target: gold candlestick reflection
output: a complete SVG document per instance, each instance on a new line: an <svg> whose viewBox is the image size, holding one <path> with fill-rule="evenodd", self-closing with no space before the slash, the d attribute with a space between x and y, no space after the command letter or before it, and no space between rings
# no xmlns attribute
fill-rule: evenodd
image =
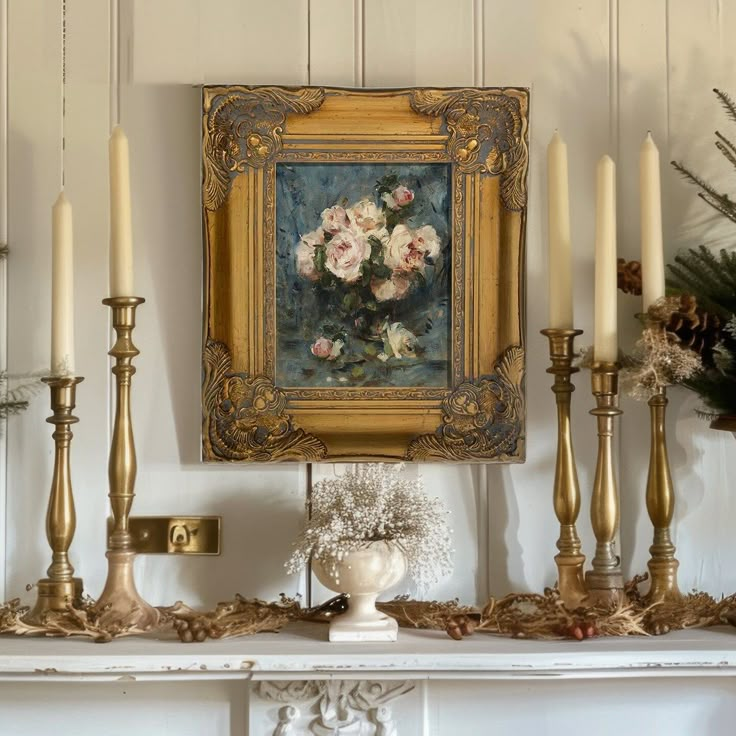
<svg viewBox="0 0 736 736"><path fill-rule="evenodd" d="M675 498L667 451L665 429L665 415L668 402L665 387L661 387L649 400L651 427L651 437L650 456L646 496L646 503L649 516L654 528L653 544L650 548L651 557L648 564L652 584L646 598L650 603L667 599L676 600L682 598L677 581L677 571L680 564L675 557L675 547L670 538L670 525L673 517Z"/></svg>
<svg viewBox="0 0 736 736"><path fill-rule="evenodd" d="M585 558L581 551L581 544L576 528L576 524L580 508L580 493L572 442L570 413L571 407L571 394L575 389L570 377L580 369L572 365L574 353L573 346L575 337L582 334L582 330L549 328L541 331L549 340L551 366L546 371L554 376L553 392L556 400L558 424L555 475L553 496L554 510L560 525L560 535L556 545L560 553L554 557L558 570L558 585L562 599L569 608L577 608L587 595L583 570Z"/></svg>
<svg viewBox="0 0 736 736"><path fill-rule="evenodd" d="M104 590L95 606L100 626L108 629L117 627L130 633L150 630L159 621L159 612L141 598L136 588L134 577L135 552L128 522L134 496L134 489L137 466L130 406L131 379L136 370L131 361L140 353L132 342L136 308L145 301L138 297L111 297L102 302L111 307L113 326L118 337L109 354L116 359L112 371L116 379L116 408L108 471L110 488L109 495L114 524L108 543L108 575Z"/></svg>
<svg viewBox="0 0 736 736"><path fill-rule="evenodd" d="M591 603L620 601L623 595L623 580L619 556L615 553L615 543L620 521L620 503L613 463L613 438L615 417L622 413L618 406L618 367L617 363L597 362L592 365L592 389L597 405L590 413L597 418L598 440L598 451L591 505L591 522L596 541L595 555L592 561L592 570L588 571L586 578Z"/></svg>
<svg viewBox="0 0 736 736"><path fill-rule="evenodd" d="M46 421L56 426L52 436L55 444L54 467L46 520L46 534L52 553L52 562L47 571L48 577L37 581L37 603L24 620L35 625L43 625L49 612L64 613L82 598L82 579L74 577L74 569L69 560L68 553L76 529L76 519L70 469L70 448L73 435L70 426L79 420L74 415L76 387L84 378L71 376L42 378L50 390L52 415Z"/></svg>

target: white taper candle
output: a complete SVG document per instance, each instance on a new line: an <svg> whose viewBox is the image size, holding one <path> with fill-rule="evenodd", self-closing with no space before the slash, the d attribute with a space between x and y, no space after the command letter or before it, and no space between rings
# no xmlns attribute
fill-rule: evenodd
<svg viewBox="0 0 736 736"><path fill-rule="evenodd" d="M571 329L573 325L572 253L571 248L567 145L555 130L547 150L548 168L548 223L549 245L549 327Z"/></svg>
<svg viewBox="0 0 736 736"><path fill-rule="evenodd" d="M645 313L650 305L665 294L665 285L662 222L659 152L649 131L641 147L640 156L640 202L641 236L642 290L642 304Z"/></svg>
<svg viewBox="0 0 736 736"><path fill-rule="evenodd" d="M110 183L110 296L134 296L133 287L132 220L131 213L131 200L128 139L120 126L116 126L111 135L109 143Z"/></svg>
<svg viewBox="0 0 736 736"><path fill-rule="evenodd" d="M73 252L72 209L62 190L52 208L52 283L51 298L52 306L51 325L51 375L74 375L74 313L73 290Z"/></svg>
<svg viewBox="0 0 736 736"><path fill-rule="evenodd" d="M612 159L606 155L601 158L597 166L596 177L596 219L595 242L595 315L594 360L602 362L616 362L618 355L617 320L617 263L616 240L616 201L615 190L616 184L615 165Z"/></svg>

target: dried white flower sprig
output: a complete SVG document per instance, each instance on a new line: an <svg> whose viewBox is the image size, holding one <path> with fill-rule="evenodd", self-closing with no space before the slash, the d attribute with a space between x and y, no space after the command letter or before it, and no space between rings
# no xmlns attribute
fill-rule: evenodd
<svg viewBox="0 0 736 736"><path fill-rule="evenodd" d="M376 541L395 541L405 554L409 576L414 580L420 594L425 593L430 586L452 571L452 555L451 530L448 524L448 510L440 499L427 497L422 479L408 480L400 478L403 465L367 464L358 466L334 479L326 479L315 484L308 507L311 514L296 542L294 551L286 564L287 570L292 573L302 570L311 557L329 565L330 560L340 560L347 554L360 548L366 543Z"/></svg>

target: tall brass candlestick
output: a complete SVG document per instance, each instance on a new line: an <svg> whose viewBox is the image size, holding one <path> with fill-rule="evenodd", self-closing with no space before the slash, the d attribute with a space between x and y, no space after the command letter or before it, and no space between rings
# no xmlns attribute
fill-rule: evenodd
<svg viewBox="0 0 736 736"><path fill-rule="evenodd" d="M651 557L648 563L651 580L651 586L647 596L649 602L678 599L682 597L677 582L677 571L680 564L675 557L675 547L670 538L670 525L673 517L675 498L668 457L665 432L665 414L668 401L665 387L661 387L649 400L651 427L650 459L646 495L646 503L649 516L654 528L653 544L650 548Z"/></svg>
<svg viewBox="0 0 736 736"><path fill-rule="evenodd" d="M137 467L130 407L131 379L136 370L131 361L140 353L132 342L136 308L145 301L138 297L112 297L102 301L112 309L113 326L118 337L109 354L116 359L112 371L116 379L116 408L108 471L110 491L109 496L114 522L113 530L108 543L108 575L104 590L96 604L99 625L104 628L120 627L132 633L150 630L159 621L159 612L141 598L136 588L134 577L135 550L129 528L129 517L134 497L134 487Z"/></svg>
<svg viewBox="0 0 736 736"><path fill-rule="evenodd" d="M559 551L555 558L558 571L558 586L563 601L570 608L577 608L587 595L583 569L585 558L581 551L581 544L576 528L576 523L580 508L580 493L572 442L570 414L571 404L571 394L575 389L570 377L580 369L572 366L574 338L582 334L582 330L549 328L541 331L549 339L551 366L546 371L555 376L552 390L555 394L558 422L557 447L553 500L555 513L560 525L560 535L556 545Z"/></svg>
<svg viewBox="0 0 736 736"><path fill-rule="evenodd" d="M70 471L70 447L73 434L70 426L79 420L72 413L75 407L76 385L85 379L81 377L64 376L43 378L50 390L52 415L46 421L56 426L52 436L55 444L54 467L46 520L46 534L52 553L52 561L47 573L48 577L37 581L37 603L24 620L35 625L43 625L47 614L51 612L64 613L82 596L82 579L74 577L74 569L69 560L68 552L75 533L76 519Z"/></svg>
<svg viewBox="0 0 736 736"><path fill-rule="evenodd" d="M613 464L613 448L614 418L622 413L618 406L618 367L617 363L597 362L592 365L592 389L597 405L590 413L597 418L598 432L598 452L591 506L591 518L593 531L596 539L596 549L592 564L592 570L588 571L586 578L591 603L602 602L618 602L623 597L623 579L619 557L615 551L615 543L620 521L620 509L618 489Z"/></svg>

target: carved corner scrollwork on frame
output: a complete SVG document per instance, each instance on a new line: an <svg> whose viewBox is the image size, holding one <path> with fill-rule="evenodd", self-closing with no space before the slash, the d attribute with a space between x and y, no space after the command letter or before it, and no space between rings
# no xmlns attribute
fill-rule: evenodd
<svg viewBox="0 0 736 736"><path fill-rule="evenodd" d="M449 137L447 145L448 154L461 172L467 173L480 172L486 174L501 176L501 194L504 205L511 210L523 210L527 200L528 137L526 108L526 97L506 93L502 90L466 89L453 90L431 89L418 89L411 92L411 106L417 112L434 116L443 116Z"/></svg>
<svg viewBox="0 0 736 736"><path fill-rule="evenodd" d="M413 461L440 460L461 461L488 460L520 460L520 444L523 440L524 397L523 392L524 366L524 349L518 346L513 346L507 349L497 364L494 374L483 376L475 381L464 381L442 403L443 418L442 423L435 433L422 435L414 439L409 445L406 458Z"/></svg>
<svg viewBox="0 0 736 736"><path fill-rule="evenodd" d="M261 168L274 159L281 149L281 136L287 113L292 112L307 114L320 107L324 99L324 90L320 88L291 89L278 87L242 88L205 88L203 127L203 204L206 209L215 210L224 202L233 177L244 171L246 166Z"/></svg>
<svg viewBox="0 0 736 736"><path fill-rule="evenodd" d="M223 343L209 340L204 351L203 411L203 446L205 460L217 460L262 462L292 460L309 462L319 460L326 455L327 449L322 441L295 425L286 411L286 398L268 377L231 372L231 357L228 349Z"/></svg>

